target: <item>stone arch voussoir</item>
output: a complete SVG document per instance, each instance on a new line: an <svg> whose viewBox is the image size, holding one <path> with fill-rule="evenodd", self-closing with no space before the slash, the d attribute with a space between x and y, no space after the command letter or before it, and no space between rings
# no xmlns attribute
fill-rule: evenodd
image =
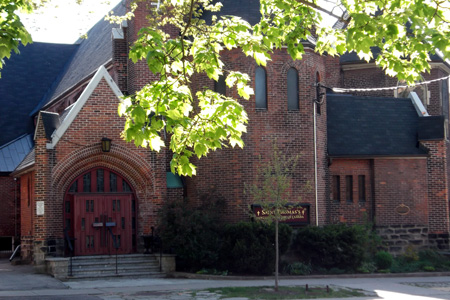
<svg viewBox="0 0 450 300"><path fill-rule="evenodd" d="M118 145L112 145L110 153L103 153L97 143L77 150L72 153L65 159L57 164L53 170L53 186L57 194L62 197L72 181L76 179L81 174L93 168L100 167L105 167L114 171L125 177L130 183L138 194L146 197L154 193L154 174L149 163L142 158L125 147Z"/></svg>

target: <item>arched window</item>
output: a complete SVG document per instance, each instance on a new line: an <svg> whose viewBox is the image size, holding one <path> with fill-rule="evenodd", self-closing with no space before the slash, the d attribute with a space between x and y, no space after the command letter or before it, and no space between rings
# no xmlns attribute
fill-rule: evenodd
<svg viewBox="0 0 450 300"><path fill-rule="evenodd" d="M267 109L267 95L266 70L262 67L258 66L255 71L255 94L256 108L265 109Z"/></svg>
<svg viewBox="0 0 450 300"><path fill-rule="evenodd" d="M298 73L296 69L294 68L290 68L287 73L287 92L288 106L288 110L299 110L299 106L298 95L299 91L298 86Z"/></svg>
<svg viewBox="0 0 450 300"><path fill-rule="evenodd" d="M218 79L218 81L214 81L214 91L223 95L226 96L226 86L225 77L224 75L220 75Z"/></svg>

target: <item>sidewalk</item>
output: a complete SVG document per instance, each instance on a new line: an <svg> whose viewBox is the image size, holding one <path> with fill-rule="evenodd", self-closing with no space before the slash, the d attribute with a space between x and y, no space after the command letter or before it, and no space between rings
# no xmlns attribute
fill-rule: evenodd
<svg viewBox="0 0 450 300"><path fill-rule="evenodd" d="M255 286L273 286L273 279L234 280L208 279L118 279L61 282L47 275L34 274L31 266L12 266L6 261L0 260L0 299L89 299L122 300L165 299L176 300L205 299L212 300L219 299L219 295L203 292L193 297L188 291L220 287ZM400 300L421 300L450 299L450 276L434 276L432 277L403 277L349 278L330 277L324 278L309 278L301 277L294 279L281 279L280 284L285 286L310 285L326 285L346 288L361 289L367 292L368 297L348 298L354 300L373 300L377 299Z"/></svg>

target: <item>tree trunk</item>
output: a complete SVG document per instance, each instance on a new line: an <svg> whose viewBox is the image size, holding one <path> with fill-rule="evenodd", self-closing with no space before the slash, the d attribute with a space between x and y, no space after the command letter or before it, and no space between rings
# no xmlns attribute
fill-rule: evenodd
<svg viewBox="0 0 450 300"><path fill-rule="evenodd" d="M275 247L276 252L275 267L275 291L278 292L278 288L279 264L279 251L278 232L278 226L279 222L276 218L275 223Z"/></svg>

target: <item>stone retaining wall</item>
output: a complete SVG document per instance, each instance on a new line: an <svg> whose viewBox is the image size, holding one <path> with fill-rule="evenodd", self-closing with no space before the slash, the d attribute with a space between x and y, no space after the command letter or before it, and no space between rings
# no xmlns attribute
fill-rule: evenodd
<svg viewBox="0 0 450 300"><path fill-rule="evenodd" d="M394 255L399 255L404 253L408 247L412 247L414 250L419 251L424 249L428 249L430 246L428 230L428 226L414 225L393 225L391 226L380 226L376 228L376 231L383 241L383 243L387 248L390 253Z"/></svg>

